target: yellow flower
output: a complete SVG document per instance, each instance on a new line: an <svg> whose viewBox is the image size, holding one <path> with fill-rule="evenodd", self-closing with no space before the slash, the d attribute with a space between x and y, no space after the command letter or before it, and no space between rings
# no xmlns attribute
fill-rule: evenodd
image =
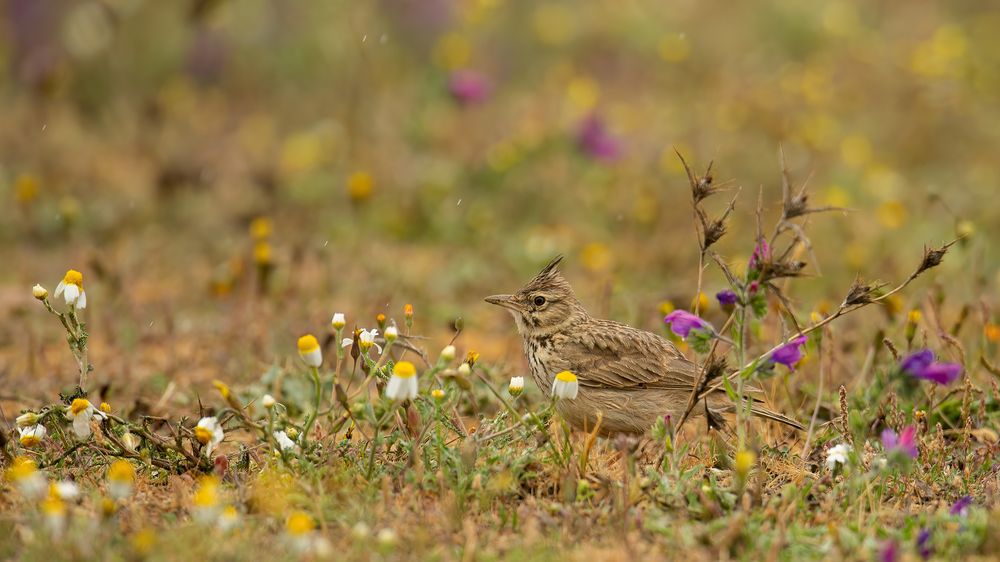
<svg viewBox="0 0 1000 562"><path fill-rule="evenodd" d="M672 63L677 63L687 59L690 54L691 49L690 44L685 34L681 33L671 33L664 37L660 42L658 51L661 58L665 61Z"/></svg>
<svg viewBox="0 0 1000 562"><path fill-rule="evenodd" d="M294 537L298 537L310 534L315 530L315 524L311 516L302 511L298 511L291 514L286 521L286 530L289 535Z"/></svg>
<svg viewBox="0 0 1000 562"><path fill-rule="evenodd" d="M297 342L297 347L301 358L309 367L319 367L322 363L322 353L317 338L311 334L307 334L300 337Z"/></svg>
<svg viewBox="0 0 1000 562"><path fill-rule="evenodd" d="M1000 326L994 323L987 323L984 330L985 336L988 341L995 343L1000 342Z"/></svg>
<svg viewBox="0 0 1000 562"><path fill-rule="evenodd" d="M666 315L674 311L676 307L671 301L662 301L658 306L658 310L661 315Z"/></svg>
<svg viewBox="0 0 1000 562"><path fill-rule="evenodd" d="M145 528L134 534L131 538L131 545L136 554L142 557L146 557L154 552L158 538L154 530L150 528Z"/></svg>
<svg viewBox="0 0 1000 562"><path fill-rule="evenodd" d="M702 313L709 309L710 304L710 300L704 292L700 292L692 301L691 306L691 310L697 310Z"/></svg>
<svg viewBox="0 0 1000 562"><path fill-rule="evenodd" d="M102 412L106 414L110 414L112 411L110 404L107 402L101 402L99 409Z"/></svg>
<svg viewBox="0 0 1000 562"><path fill-rule="evenodd" d="M195 511L195 518L200 522L205 524L214 523L218 515L219 501L219 480L215 475L204 476L199 479L198 486L193 496L193 503Z"/></svg>
<svg viewBox="0 0 1000 562"><path fill-rule="evenodd" d="M508 389L509 392L512 397L516 398L521 395L524 389L524 378L520 376L516 376L510 378Z"/></svg>
<svg viewBox="0 0 1000 562"><path fill-rule="evenodd" d="M260 266L267 266L273 264L272 247L267 241L258 241L254 244L253 251L253 255L254 263Z"/></svg>
<svg viewBox="0 0 1000 562"><path fill-rule="evenodd" d="M917 324L921 321L922 317L922 312L917 309L912 309L908 314L908 323L913 324Z"/></svg>
<svg viewBox="0 0 1000 562"><path fill-rule="evenodd" d="M37 177L31 174L23 173L16 178L14 186L15 198L20 204L27 204L34 200L38 195L40 183Z"/></svg>
<svg viewBox="0 0 1000 562"><path fill-rule="evenodd" d="M446 396L445 390L438 388L431 390L431 395L434 399L438 401L443 401Z"/></svg>
<svg viewBox="0 0 1000 562"><path fill-rule="evenodd" d="M78 438L85 439L90 436L91 432L90 421L97 415L97 411L88 400L82 398L78 398L73 400L65 415L72 423L74 431Z"/></svg>
<svg viewBox="0 0 1000 562"><path fill-rule="evenodd" d="M262 216L254 219L253 220L250 225L250 234L253 239L259 241L269 238L273 232L273 221L267 217Z"/></svg>
<svg viewBox="0 0 1000 562"><path fill-rule="evenodd" d="M576 375L569 371L562 371L556 375L551 391L551 395L558 399L576 399L579 389L579 383Z"/></svg>
<svg viewBox="0 0 1000 562"><path fill-rule="evenodd" d="M19 435L19 441L22 446L29 448L39 445L46 435L47 431L45 427L40 424L18 429Z"/></svg>
<svg viewBox="0 0 1000 562"><path fill-rule="evenodd" d="M350 176L347 181L348 194L353 201L358 202L362 202L370 198L374 187L374 181L372 177L368 172L362 171L357 171Z"/></svg>
<svg viewBox="0 0 1000 562"><path fill-rule="evenodd" d="M83 275L78 271L72 269L67 271L63 279L56 287L55 292L56 297L63 296L67 305L78 309L82 309L86 308L87 302L86 294L82 287L83 279Z"/></svg>
<svg viewBox="0 0 1000 562"><path fill-rule="evenodd" d="M6 479L14 484L26 497L37 498L44 494L46 489L46 479L38 470L37 464L30 458L22 456L15 458L10 467L6 470L5 475Z"/></svg>
<svg viewBox="0 0 1000 562"><path fill-rule="evenodd" d="M745 478L746 476L753 467L756 461L756 455L753 451L747 450L740 450L735 457L735 469L740 478Z"/></svg>
<svg viewBox="0 0 1000 562"><path fill-rule="evenodd" d="M470 367L474 367L478 360L481 355L476 351L470 350L467 354L465 361Z"/></svg>
<svg viewBox="0 0 1000 562"><path fill-rule="evenodd" d="M229 387L224 382L217 380L213 380L212 384L219 392L223 399L228 401L231 396L231 392Z"/></svg>
<svg viewBox="0 0 1000 562"><path fill-rule="evenodd" d="M613 254L606 244L598 242L593 242L585 245L581 252L581 260L584 266L591 271L596 272L608 271L611 267L613 262Z"/></svg>
<svg viewBox="0 0 1000 562"><path fill-rule="evenodd" d="M112 463L108 469L107 473L108 485L108 491L111 496L116 499L123 499L127 497L131 494L135 481L135 469L131 463L125 460L119 459Z"/></svg>
<svg viewBox="0 0 1000 562"><path fill-rule="evenodd" d="M194 429L195 438L204 446L205 455L211 458L211 455L215 448L224 438L224 430L216 417L202 417Z"/></svg>

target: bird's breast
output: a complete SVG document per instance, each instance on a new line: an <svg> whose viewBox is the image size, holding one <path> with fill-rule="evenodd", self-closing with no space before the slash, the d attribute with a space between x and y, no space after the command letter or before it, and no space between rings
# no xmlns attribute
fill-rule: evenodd
<svg viewBox="0 0 1000 562"><path fill-rule="evenodd" d="M533 337L524 339L524 349L529 365L532 376L542 392L546 394L550 394L552 381L556 374L565 369L564 362L557 349L552 337L547 336Z"/></svg>

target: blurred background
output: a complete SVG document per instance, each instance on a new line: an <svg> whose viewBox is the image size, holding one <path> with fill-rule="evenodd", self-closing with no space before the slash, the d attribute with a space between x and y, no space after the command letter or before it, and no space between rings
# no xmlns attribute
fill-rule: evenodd
<svg viewBox="0 0 1000 562"><path fill-rule="evenodd" d="M555 254L566 254L565 269L590 311L658 330L663 308L688 305L696 292L697 248L687 180L675 149L699 172L712 160L714 178L730 189L710 202L721 212L739 186L743 189L720 250L740 271L753 248L758 192L762 192L767 226L780 210L780 145L795 187L807 185L811 203L850 210L811 216L807 225L818 259L791 291L803 312L840 301L855 275L899 281L919 262L922 246L967 236L943 267L919 282L969 302L991 300L997 286L997 252L988 243L1000 234L996 156L1000 131L1000 5L986 1L596 1L458 0L306 1L5 0L0 21L0 272L0 349L4 371L35 376L63 372L70 383L73 365L28 290L37 281L52 289L70 266L84 272L98 376L118 380L256 377L263 365L292 355L294 338L305 331L324 332L334 311L348 312L348 325L372 326L379 311L402 322L402 304L413 303L430 351L447 343L455 317L464 317L465 343L524 372L511 321L481 297L515 289ZM723 289L723 279L714 268L706 274L705 293ZM909 290L898 308L917 306L924 293Z"/></svg>

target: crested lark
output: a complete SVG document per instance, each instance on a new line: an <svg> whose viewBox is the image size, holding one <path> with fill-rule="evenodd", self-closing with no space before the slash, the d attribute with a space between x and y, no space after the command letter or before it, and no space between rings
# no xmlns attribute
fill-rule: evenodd
<svg viewBox="0 0 1000 562"><path fill-rule="evenodd" d="M685 411L697 374L695 365L681 354L674 344L656 334L611 321L591 317L576 297L571 286L556 268L562 257L553 261L515 294L488 296L485 301L508 309L514 318L534 380L546 395L550 394L555 375L567 369L578 377L580 387L576 400L558 400L557 407L566 420L576 428L594 428L599 411L602 415L601 434L642 433L648 430L659 416L670 414L676 419ZM692 415L708 415L712 422L722 423L721 413L734 411L734 405L722 390L709 394L693 411ZM801 429L801 425L785 416L753 405L751 413Z"/></svg>

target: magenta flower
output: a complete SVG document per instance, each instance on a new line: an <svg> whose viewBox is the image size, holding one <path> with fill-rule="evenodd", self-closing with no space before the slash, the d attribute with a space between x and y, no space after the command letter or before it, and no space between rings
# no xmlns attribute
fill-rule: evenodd
<svg viewBox="0 0 1000 562"><path fill-rule="evenodd" d="M900 363L900 370L914 378L931 381L941 385L946 385L952 383L960 377L963 370L962 366L956 363L944 363L935 361L934 353L928 349L924 349L911 354Z"/></svg>
<svg viewBox="0 0 1000 562"><path fill-rule="evenodd" d="M796 364L803 358L804 354L802 348L805 344L807 340L807 336L801 335L774 350L771 355L769 362L784 365L793 371Z"/></svg>
<svg viewBox="0 0 1000 562"><path fill-rule="evenodd" d="M771 262L771 251L767 241L763 238L761 238L753 251L748 264L748 269L752 271L757 269L762 262Z"/></svg>
<svg viewBox="0 0 1000 562"><path fill-rule="evenodd" d="M675 310L669 314L664 318L664 322L669 325L672 332L683 339L686 339L691 332L695 330L711 330L709 324L694 314L681 310Z"/></svg>
<svg viewBox="0 0 1000 562"><path fill-rule="evenodd" d="M973 502L971 496L966 495L961 498L954 503L948 512L952 515L963 515L967 514L969 508Z"/></svg>
<svg viewBox="0 0 1000 562"><path fill-rule="evenodd" d="M916 427L912 426L907 426L900 435L890 428L886 428L881 435L881 440L884 448L888 453L901 452L914 459L918 457L919 453L915 438Z"/></svg>
<svg viewBox="0 0 1000 562"><path fill-rule="evenodd" d="M622 153L620 141L608 131L604 122L596 115L590 115L582 124L577 135L577 142L581 150L590 157L600 161L611 162L618 159Z"/></svg>
<svg viewBox="0 0 1000 562"><path fill-rule="evenodd" d="M469 70L457 71L451 74L448 85L449 91L456 101L468 105L479 103L486 100L492 92L492 85L488 77L478 72Z"/></svg>
<svg viewBox="0 0 1000 562"><path fill-rule="evenodd" d="M738 301L738 297L734 291L730 290L724 290L717 293L716 297L720 305L727 306L731 306L735 305Z"/></svg>
<svg viewBox="0 0 1000 562"><path fill-rule="evenodd" d="M898 547L895 541L889 540L881 548L879 554L879 562L896 562L898 559Z"/></svg>

